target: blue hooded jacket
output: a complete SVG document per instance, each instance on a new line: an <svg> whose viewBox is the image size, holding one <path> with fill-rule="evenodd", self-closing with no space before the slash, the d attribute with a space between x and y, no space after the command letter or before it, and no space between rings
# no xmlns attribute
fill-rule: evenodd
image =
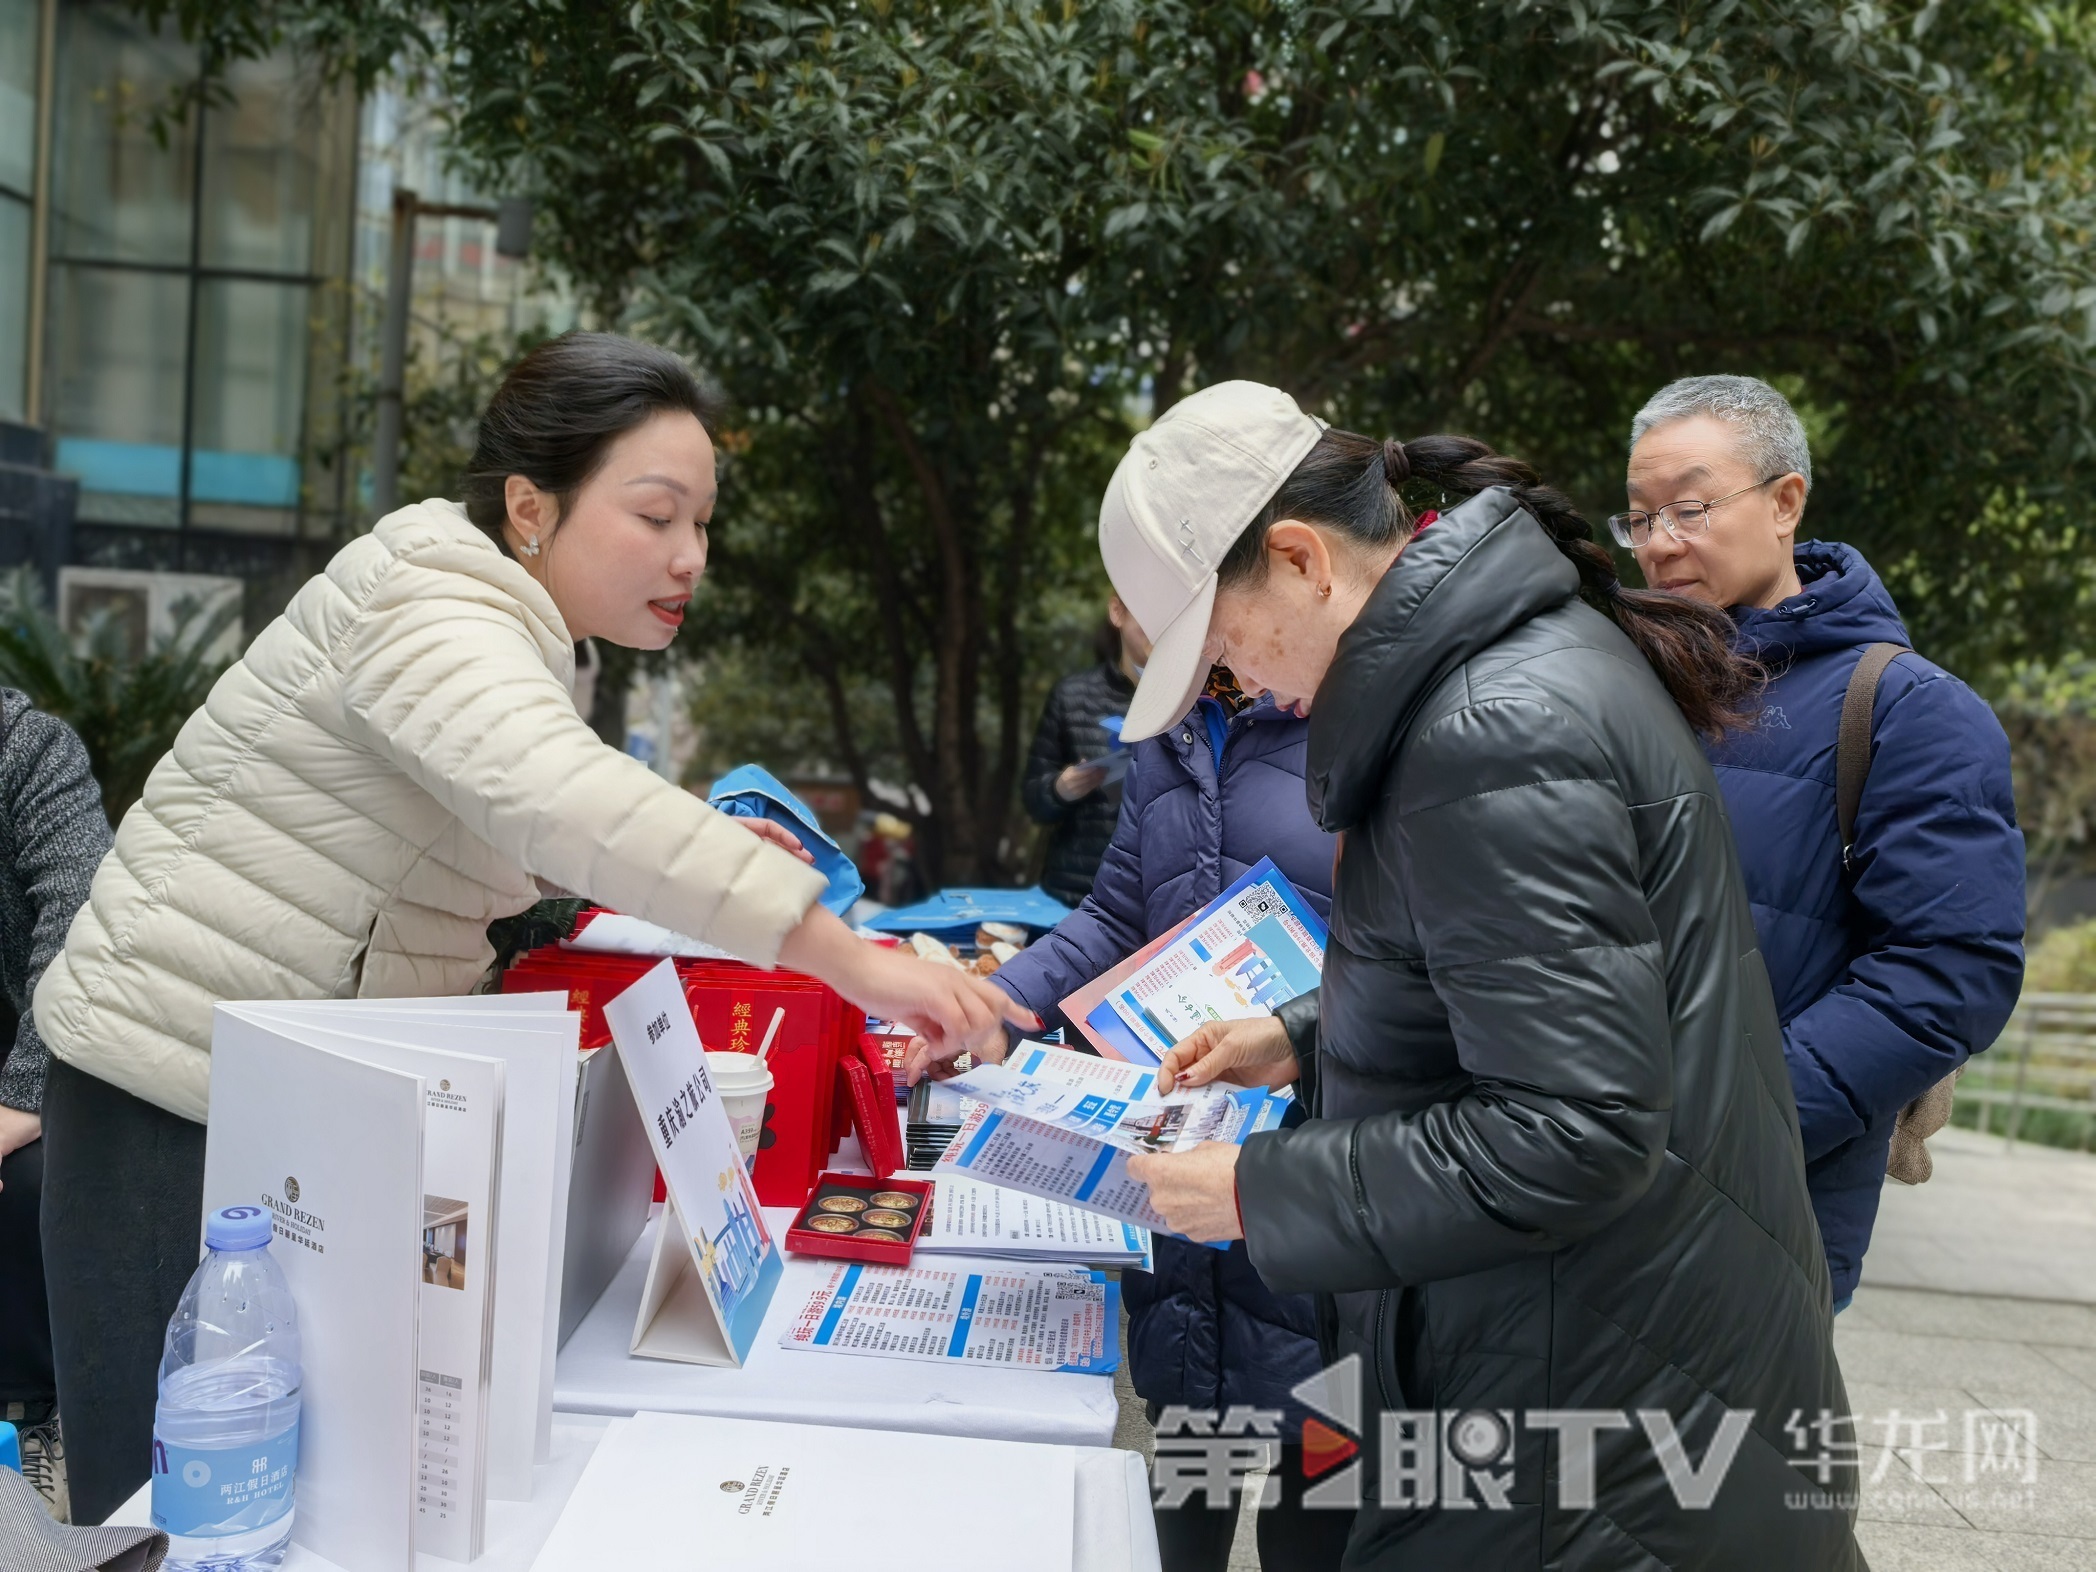
<svg viewBox="0 0 2096 1572"><path fill-rule="evenodd" d="M1736 608L1741 646L1772 671L1757 726L1708 748L1731 818L1761 948L1774 988L1800 1121L1808 1184L1829 1261L1836 1304L1853 1294L1873 1227L1897 1111L1995 1040L2014 1006L2021 984L2025 914L2024 843L2015 819L2007 739L1990 708L1962 682L1916 654L1899 655L1882 676L1874 704L1872 764L1857 816L1851 871L1843 873L1835 793L1838 723L1847 685L1866 645L1910 640L1890 595L1861 554L1842 544L1812 542L1794 548L1802 592L1771 608Z"/></svg>
<svg viewBox="0 0 2096 1572"><path fill-rule="evenodd" d="M1310 817L1303 780L1309 721L1280 713L1263 700L1228 720L1217 701L1204 697L1187 718L1156 738L1136 744L1115 832L1089 894L1073 915L994 974L992 981L1046 1019L1063 998L1220 894L1262 856L1268 857L1323 917L1329 915L1334 843ZM1222 1409L1240 1403L1286 1411L1291 1436L1302 1415L1287 1394L1320 1369L1313 1298L1272 1293L1253 1271L1241 1240L1224 1252L1168 1238L1155 1240L1155 1273L1125 1272L1131 1377L1137 1392L1152 1403Z"/></svg>

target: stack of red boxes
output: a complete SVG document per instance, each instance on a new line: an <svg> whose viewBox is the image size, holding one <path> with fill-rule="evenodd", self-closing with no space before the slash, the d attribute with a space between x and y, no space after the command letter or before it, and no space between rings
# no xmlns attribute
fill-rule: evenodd
<svg viewBox="0 0 2096 1572"><path fill-rule="evenodd" d="M675 963L701 1039L707 1050L756 1053L780 1015L766 1063L775 1080L752 1179L762 1204L799 1207L851 1123L850 1109L836 1098L840 1066L847 1056L881 1066L880 1051L863 1042L865 1016L816 979L784 970L767 971L732 961L677 959ZM550 946L526 953L503 976L503 992L563 992L582 1017L581 1045L586 1051L611 1041L602 1007L661 962L655 958L579 951ZM893 1108L891 1081L884 1088Z"/></svg>

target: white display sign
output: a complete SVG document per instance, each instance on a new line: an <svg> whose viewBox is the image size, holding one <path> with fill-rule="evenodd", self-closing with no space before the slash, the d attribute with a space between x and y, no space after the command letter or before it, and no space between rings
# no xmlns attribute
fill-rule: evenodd
<svg viewBox="0 0 2096 1572"><path fill-rule="evenodd" d="M738 1367L746 1360L783 1269L781 1251L767 1228L725 1108L708 1072L704 1051L673 963L666 960L605 1006L605 1013L665 1184L669 1204L657 1233L631 1344L634 1355Z"/></svg>

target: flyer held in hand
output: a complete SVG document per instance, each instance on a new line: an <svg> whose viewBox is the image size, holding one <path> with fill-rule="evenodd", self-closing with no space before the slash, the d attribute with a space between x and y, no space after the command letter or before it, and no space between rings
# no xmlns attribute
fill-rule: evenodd
<svg viewBox="0 0 2096 1572"><path fill-rule="evenodd" d="M1319 987L1328 931L1324 923L1269 859L1263 858L1207 906L1061 1002L1064 1013L1104 1056L1155 1067L1171 1047L1210 1021L1257 1018Z"/></svg>
<svg viewBox="0 0 2096 1572"><path fill-rule="evenodd" d="M935 1173L968 1175L1157 1231L1170 1232L1149 1201L1147 1187L1126 1172L1130 1155L1184 1151L1207 1140L1241 1144L1250 1134L1279 1127L1290 1099L1263 1089L1213 1085L1157 1095L1155 1070L1028 1042L1005 1065L981 1065L942 1084L973 1101L957 1135L937 1161Z"/></svg>

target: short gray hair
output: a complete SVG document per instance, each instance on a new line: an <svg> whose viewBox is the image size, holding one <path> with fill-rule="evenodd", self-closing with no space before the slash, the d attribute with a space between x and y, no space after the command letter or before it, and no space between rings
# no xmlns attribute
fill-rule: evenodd
<svg viewBox="0 0 2096 1572"><path fill-rule="evenodd" d="M1799 473L1810 487L1812 477L1809 447L1804 428L1793 406L1778 390L1757 378L1731 375L1711 375L1677 379L1654 394L1632 420L1631 447L1653 429L1683 418L1709 416L1738 429L1742 454L1763 480L1791 472Z"/></svg>

